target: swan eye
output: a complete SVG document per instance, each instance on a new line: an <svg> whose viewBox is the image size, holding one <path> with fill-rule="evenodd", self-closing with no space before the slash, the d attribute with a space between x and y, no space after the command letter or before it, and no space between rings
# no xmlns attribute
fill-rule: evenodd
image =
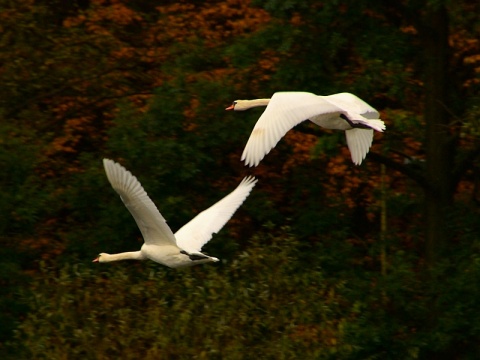
<svg viewBox="0 0 480 360"><path fill-rule="evenodd" d="M237 101L235 101L231 104L233 105L237 105Z"/></svg>

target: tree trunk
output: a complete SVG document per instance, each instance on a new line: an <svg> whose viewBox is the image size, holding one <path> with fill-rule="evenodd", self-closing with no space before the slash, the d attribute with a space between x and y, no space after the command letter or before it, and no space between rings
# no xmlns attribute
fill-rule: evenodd
<svg viewBox="0 0 480 360"><path fill-rule="evenodd" d="M447 111L448 65L449 52L448 41L448 17L446 7L441 6L433 8L427 8L424 19L425 26L421 32L424 48L425 83L425 110L426 134L427 172L426 176L428 184L426 192L426 257L428 265L432 266L436 263L437 257L448 240L447 219L448 210L452 203L453 193L451 182L454 156L452 142L449 129L449 115Z"/></svg>
<svg viewBox="0 0 480 360"><path fill-rule="evenodd" d="M431 270L437 265L444 248L449 239L448 218L449 209L453 202L453 177L454 147L449 127L448 100L448 69L449 57L448 34L448 15L445 6L434 6L427 7L422 23L425 25L421 31L424 53L425 88L426 94L425 99L426 147L427 158L426 171L427 186L425 191L426 195L426 242L425 246L427 270L425 280L434 284L441 280L432 276ZM427 331L435 331L438 326L438 319L442 317L445 308L434 299L428 315ZM435 349L429 349L425 355L425 359L452 359L454 349L449 345L447 348Z"/></svg>

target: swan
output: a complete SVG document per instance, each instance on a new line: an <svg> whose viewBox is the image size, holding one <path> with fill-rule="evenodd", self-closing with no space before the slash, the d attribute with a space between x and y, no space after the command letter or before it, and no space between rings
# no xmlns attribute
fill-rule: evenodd
<svg viewBox="0 0 480 360"><path fill-rule="evenodd" d="M291 128L307 119L324 128L331 129L344 130L353 163L359 166L368 152L373 140L373 129L382 133L385 129L385 124L379 117L378 111L356 96L350 93L340 93L327 96L320 96L306 92L275 92L271 99L239 100L234 101L226 110L243 111L254 107L267 106L257 122L249 138L241 158L248 166L257 166L263 158Z"/></svg>
<svg viewBox="0 0 480 360"><path fill-rule="evenodd" d="M101 263L122 260L142 260L149 259L172 268L176 268L211 262L220 261L216 258L209 256L200 252L202 246L210 240L213 233L217 233L226 223L251 192L257 181L254 177L245 177L235 190L206 210L200 213L174 234L153 202L149 197L136 177L119 164L109 159L102 159L108 180L134 218L144 238L144 243L139 251L127 252L115 254L101 253L92 261Z"/></svg>

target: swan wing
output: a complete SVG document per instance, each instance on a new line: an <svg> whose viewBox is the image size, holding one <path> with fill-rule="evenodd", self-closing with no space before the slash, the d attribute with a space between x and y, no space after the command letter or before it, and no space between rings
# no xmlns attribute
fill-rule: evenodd
<svg viewBox="0 0 480 360"><path fill-rule="evenodd" d="M103 162L107 177L114 190L120 195L121 199L135 220L143 236L145 243L149 245L172 245L177 246L173 232L171 230L153 202L149 197L136 177L129 171L119 164L109 159L103 159Z"/></svg>
<svg viewBox="0 0 480 360"><path fill-rule="evenodd" d="M343 113L354 123L364 125L382 133L386 129L384 122L379 117L380 115L377 110L353 94L347 93L341 93L322 97L327 101L343 109Z"/></svg>
<svg viewBox="0 0 480 360"><path fill-rule="evenodd" d="M352 160L355 165L360 165L368 152L372 143L373 139L373 129L364 129L354 128L345 131L346 139L348 147L350 151Z"/></svg>
<svg viewBox="0 0 480 360"><path fill-rule="evenodd" d="M207 209L200 213L175 233L178 246L189 253L200 252L202 246L210 240L213 234L221 230L226 223L233 215L238 208L245 200L255 185L257 181L254 177L248 177L244 178L237 188L228 195Z"/></svg>
<svg viewBox="0 0 480 360"><path fill-rule="evenodd" d="M337 106L343 110L359 114L368 119L379 119L379 114L377 110L372 107L367 103L358 97L350 93L340 93L327 96L320 96L327 101Z"/></svg>
<svg viewBox="0 0 480 360"><path fill-rule="evenodd" d="M291 128L302 122L315 116L330 113L337 113L343 111L338 106L314 94L306 92L277 92L272 97L267 107L255 125L244 149L241 159L245 161L246 165L253 166L257 166L263 158Z"/></svg>

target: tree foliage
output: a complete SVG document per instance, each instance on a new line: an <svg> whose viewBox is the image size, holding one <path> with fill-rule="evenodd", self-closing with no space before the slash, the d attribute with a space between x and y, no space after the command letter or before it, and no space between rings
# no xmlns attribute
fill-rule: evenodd
<svg viewBox="0 0 480 360"><path fill-rule="evenodd" d="M478 294L479 138L480 8L475 1L356 2L320 1L147 1L99 0L63 2L49 0L16 2L0 0L0 44L0 158L2 269L0 353L18 358L107 358L124 354L125 358L349 358L478 358ZM107 181L100 163L103 156L118 160L136 175L174 230L232 190L243 176L254 173L260 180L251 196L225 228L206 246L207 251L222 259L223 263L176 272L146 264L116 264L107 269L83 265L100 251L120 252L138 249L143 242L133 220ZM326 94L346 91L357 94L379 110L388 127L384 134L376 133L370 154L360 168L352 165L343 134L301 124L287 134L257 168L246 169L238 159L261 109L234 114L223 109L236 98L265 98L282 89Z"/></svg>

